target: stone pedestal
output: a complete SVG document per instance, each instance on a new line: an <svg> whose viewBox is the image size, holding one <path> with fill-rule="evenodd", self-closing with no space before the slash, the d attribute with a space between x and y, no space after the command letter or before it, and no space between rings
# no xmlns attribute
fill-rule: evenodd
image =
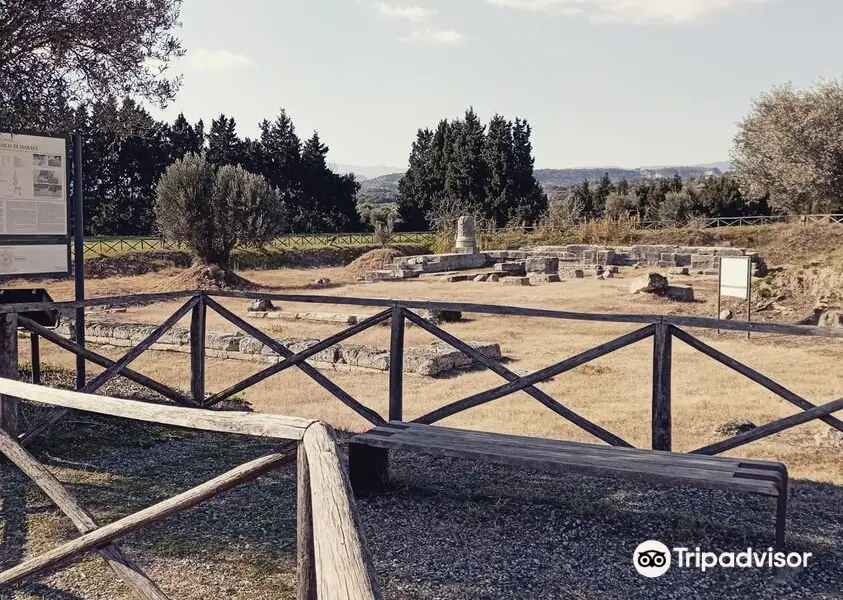
<svg viewBox="0 0 843 600"><path fill-rule="evenodd" d="M459 218L457 227L457 231L455 247L455 252L462 254L474 254L479 252L476 239L476 225L474 217L470 216L464 216Z"/></svg>

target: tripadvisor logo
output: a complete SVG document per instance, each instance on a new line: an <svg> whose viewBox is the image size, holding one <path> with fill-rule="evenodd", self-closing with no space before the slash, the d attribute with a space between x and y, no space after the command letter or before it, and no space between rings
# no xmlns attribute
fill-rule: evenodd
<svg viewBox="0 0 843 600"><path fill-rule="evenodd" d="M698 569L703 572L713 568L780 568L784 567L799 568L806 568L812 553L776 552L771 547L763 551L756 551L750 548L740 552L728 552L718 553L701 551L700 548L691 549L677 546L671 550L662 541L648 540L638 545L633 554L633 566L640 575L650 578L656 578L665 574L673 565L677 568L689 568Z"/></svg>

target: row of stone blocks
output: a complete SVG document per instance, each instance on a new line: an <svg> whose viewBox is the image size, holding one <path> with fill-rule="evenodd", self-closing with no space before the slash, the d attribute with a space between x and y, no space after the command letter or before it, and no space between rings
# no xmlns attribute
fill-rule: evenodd
<svg viewBox="0 0 843 600"><path fill-rule="evenodd" d="M307 361L317 368L339 370L366 370L389 371L390 354L388 349L356 344L338 344L316 354ZM474 360L441 341L425 346L406 347L404 354L404 372L426 376L432 376L472 366ZM242 333L208 332L205 341L206 354L211 357L275 363L283 360L270 348L255 338ZM154 331L157 326L129 323L87 322L86 327L86 340L92 344L126 347L134 347ZM154 350L185 353L190 353L190 333L188 329L173 328L164 334L150 349ZM320 342L312 339L274 338L295 353L303 351ZM466 342L485 356L498 360L502 358L500 347L498 343ZM62 321L56 330L59 334L69 338L74 336L74 327L71 321Z"/></svg>

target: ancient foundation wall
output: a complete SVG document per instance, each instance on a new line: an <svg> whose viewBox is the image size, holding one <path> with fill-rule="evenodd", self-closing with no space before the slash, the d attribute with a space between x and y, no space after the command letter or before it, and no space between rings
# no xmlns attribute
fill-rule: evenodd
<svg viewBox="0 0 843 600"><path fill-rule="evenodd" d="M349 343L335 345L311 357L307 362L320 369L388 371L390 358L388 349ZM472 359L444 343L435 343L430 345L404 348L404 372L426 376L433 376L459 369L470 367L473 363ZM206 336L206 354L210 357L275 363L283 360L275 352L258 340L246 334L207 331ZM91 344L125 347L134 347L154 331L157 326L129 323L87 322L86 327L86 341ZM174 328L166 333L152 346L151 350L186 353L190 352L190 330ZM320 340L285 338L274 338L295 353L300 352L316 344ZM499 344L467 342L473 347L488 357L496 359L502 358ZM75 332L72 322L62 321L56 331L65 337L72 338Z"/></svg>

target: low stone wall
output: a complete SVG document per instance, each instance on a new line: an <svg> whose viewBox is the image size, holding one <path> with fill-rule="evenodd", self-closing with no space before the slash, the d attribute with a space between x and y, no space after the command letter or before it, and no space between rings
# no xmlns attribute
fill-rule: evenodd
<svg viewBox="0 0 843 600"><path fill-rule="evenodd" d="M388 371L390 359L389 349L348 343L335 345L314 355L307 362L320 369ZM404 372L426 376L433 376L473 365L473 360L457 350L443 343L435 343L430 345L404 348ZM284 360L259 340L245 334L207 331L206 336L206 354L210 357L275 363ZM157 326L129 323L87 322L86 327L86 341L91 344L125 347L134 347L154 331ZM190 330L174 328L163 335L150 349L160 351L190 353ZM318 343L316 339L274 338L295 353L300 352ZM502 359L500 345L481 342L466 342L485 356L495 359ZM59 334L72 339L75 333L73 323L62 320L57 329Z"/></svg>

